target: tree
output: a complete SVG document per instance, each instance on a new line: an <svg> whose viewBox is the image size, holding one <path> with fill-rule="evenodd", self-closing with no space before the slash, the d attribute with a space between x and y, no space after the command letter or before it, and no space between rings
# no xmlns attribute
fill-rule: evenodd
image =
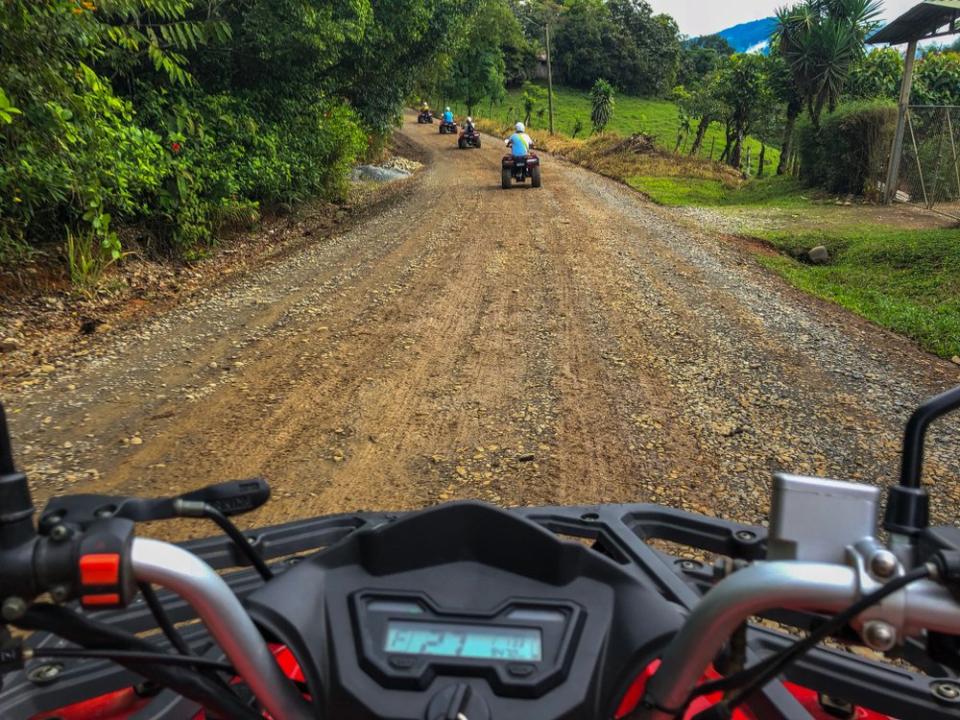
<svg viewBox="0 0 960 720"><path fill-rule="evenodd" d="M937 52L928 54L917 64L915 75L914 98L919 104L944 105L960 105L960 52Z"/></svg>
<svg viewBox="0 0 960 720"><path fill-rule="evenodd" d="M689 154L694 157L700 152L704 139L711 123L721 118L724 114L725 108L717 93L720 86L715 71L691 90L680 97L679 103L682 111L690 118L698 118L697 129Z"/></svg>
<svg viewBox="0 0 960 720"><path fill-rule="evenodd" d="M719 68L717 96L727 106L731 146L727 162L738 169L741 165L743 144L752 123L756 121L765 106L771 102L771 98L765 71L765 59L762 55L748 54L739 54L731 57Z"/></svg>
<svg viewBox="0 0 960 720"><path fill-rule="evenodd" d="M678 28L671 17L664 15L654 15L646 0L570 0L564 7L554 38L557 66L566 82L579 88L590 88L598 78L606 78L623 91L643 95L665 95L675 85L681 51Z"/></svg>
<svg viewBox="0 0 960 720"><path fill-rule="evenodd" d="M678 73L678 83L687 87L692 87L700 83L715 70L722 58L731 56L736 52L726 39L719 35L707 35L683 42Z"/></svg>
<svg viewBox="0 0 960 720"><path fill-rule="evenodd" d="M767 72L769 89L775 102L780 104L784 109L783 135L780 143L781 151L779 163L776 172L778 176L786 173L793 148L794 139L796 132L796 124L804 106L803 98L800 93L791 72L784 59L778 55L770 55Z"/></svg>
<svg viewBox="0 0 960 720"><path fill-rule="evenodd" d="M453 52L453 61L449 80L444 87L449 97L465 101L468 113L473 115L473 110L482 100L500 101L505 94L506 66L501 39L514 38L517 44L522 36L520 24L506 0L484 0L469 21L466 30Z"/></svg>
<svg viewBox="0 0 960 720"><path fill-rule="evenodd" d="M878 25L882 4L880 0L806 0L801 4L780 9L777 13L777 26L773 38L773 45L787 63L799 94L807 109L814 127L818 127L822 112L826 109L833 111L843 95L845 85L852 69L864 54L866 38Z"/></svg>
<svg viewBox="0 0 960 720"><path fill-rule="evenodd" d="M851 70L847 85L847 94L851 99L868 100L879 98L894 99L898 97L904 69L904 59L901 53L893 48L873 49L857 62Z"/></svg>
<svg viewBox="0 0 960 720"><path fill-rule="evenodd" d="M597 79L591 90L591 119L594 133L598 134L602 133L612 116L615 103L613 86L604 79Z"/></svg>

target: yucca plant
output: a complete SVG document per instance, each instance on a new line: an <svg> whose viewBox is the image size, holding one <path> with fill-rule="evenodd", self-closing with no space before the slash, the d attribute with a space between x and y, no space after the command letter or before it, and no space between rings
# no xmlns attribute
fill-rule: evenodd
<svg viewBox="0 0 960 720"><path fill-rule="evenodd" d="M590 96L592 105L591 118L594 133L598 134L602 133L612 116L615 104L614 97L614 89L610 83L601 78L596 80L591 90Z"/></svg>
<svg viewBox="0 0 960 720"><path fill-rule="evenodd" d="M846 82L855 63L863 56L866 38L878 27L882 4L881 0L807 0L797 5L781 8L777 13L777 26L773 38L773 46L786 62L794 83L815 127L819 126L820 118L824 109L833 110L842 96Z"/></svg>

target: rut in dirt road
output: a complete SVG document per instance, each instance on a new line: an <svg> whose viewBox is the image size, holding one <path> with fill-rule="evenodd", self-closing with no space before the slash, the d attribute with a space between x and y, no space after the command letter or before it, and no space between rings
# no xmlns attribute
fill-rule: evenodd
<svg viewBox="0 0 960 720"><path fill-rule="evenodd" d="M244 522L252 525L357 509L407 509L459 498L478 498L501 504L580 504L653 501L750 522L764 521L771 473L779 469L887 484L895 477L901 427L918 401L959 381L956 369L841 311L788 289L727 240L687 228L622 185L545 157L542 189L500 190L500 147L490 140L482 150L457 150L455 136L439 136L434 126L418 126L409 119L403 134L422 147L430 164L393 206L342 236L307 247L156 319L128 338L106 342L93 356L65 365L44 387L5 392L20 460L32 477L40 501L59 491L164 494L226 479L264 474L274 486L274 501ZM927 478L936 482L935 519L953 522L960 495L957 424L946 422L932 433Z"/></svg>

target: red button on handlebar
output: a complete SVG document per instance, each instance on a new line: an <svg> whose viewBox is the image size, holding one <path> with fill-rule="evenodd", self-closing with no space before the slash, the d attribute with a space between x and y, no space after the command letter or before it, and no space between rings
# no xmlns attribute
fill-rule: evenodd
<svg viewBox="0 0 960 720"><path fill-rule="evenodd" d="M86 595L81 597L81 603L85 606L119 606L121 600L119 594L99 594L95 595Z"/></svg>
<svg viewBox="0 0 960 720"><path fill-rule="evenodd" d="M108 554L89 554L81 557L79 563L81 584L86 587L99 586L115 586L119 584L120 566L120 555L115 553Z"/></svg>

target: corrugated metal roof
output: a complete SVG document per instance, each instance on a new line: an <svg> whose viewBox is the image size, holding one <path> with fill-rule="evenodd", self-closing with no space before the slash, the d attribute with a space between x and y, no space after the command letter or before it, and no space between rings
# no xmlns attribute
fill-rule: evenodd
<svg viewBox="0 0 960 720"><path fill-rule="evenodd" d="M943 27L952 24L953 32L960 31L960 0L927 0L912 8L868 39L868 43L894 45L906 43L912 40L918 40L930 36Z"/></svg>

